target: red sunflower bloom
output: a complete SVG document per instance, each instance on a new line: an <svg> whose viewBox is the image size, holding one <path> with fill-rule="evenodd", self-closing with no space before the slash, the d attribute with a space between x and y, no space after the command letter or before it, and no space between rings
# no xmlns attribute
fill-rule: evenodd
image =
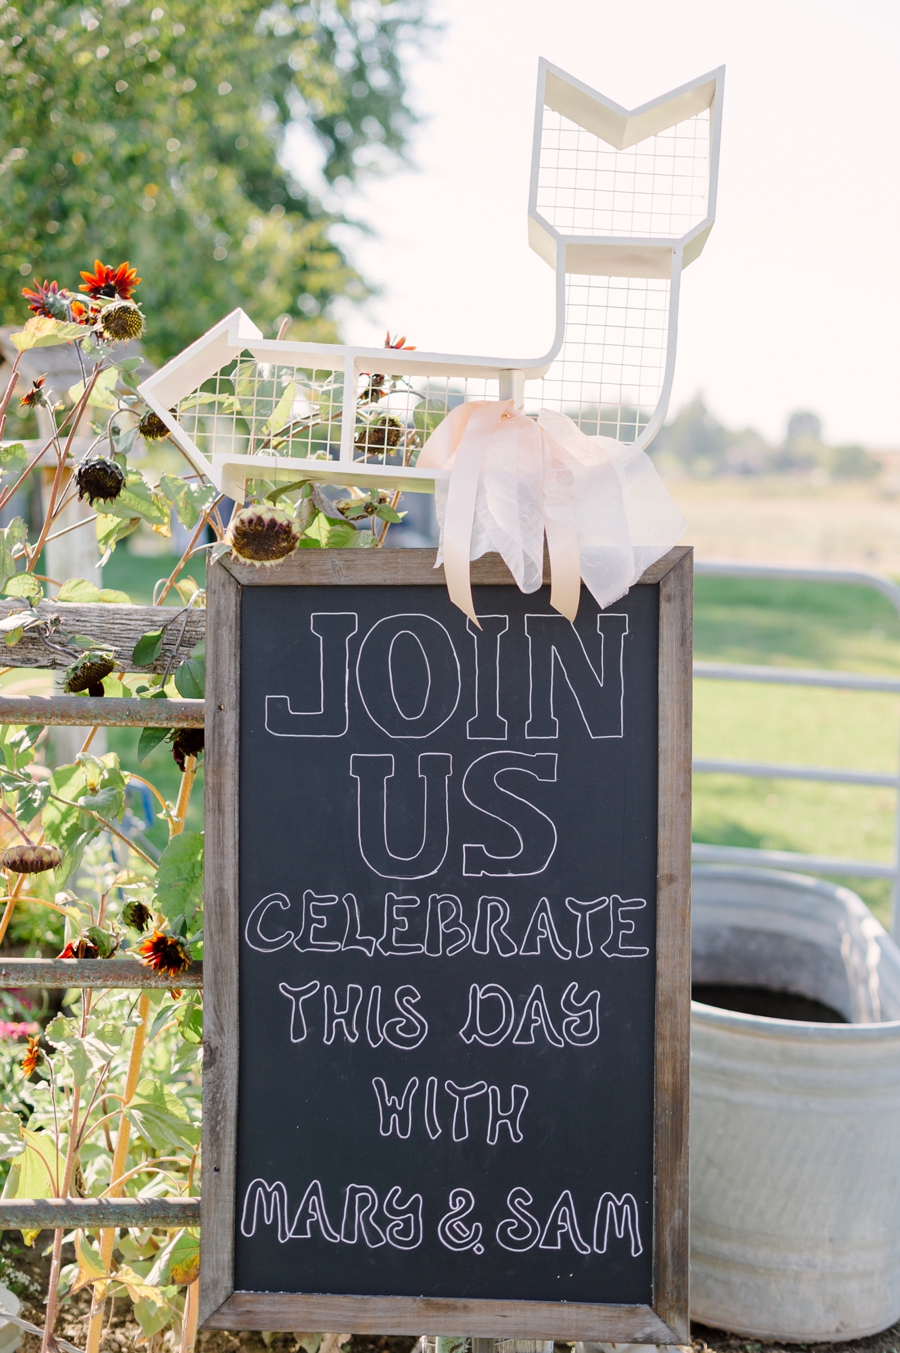
<svg viewBox="0 0 900 1353"><path fill-rule="evenodd" d="M21 1063L21 1069L26 1076L30 1076L34 1072L42 1054L40 1043L40 1034L39 1035L29 1038L24 1057Z"/></svg>
<svg viewBox="0 0 900 1353"><path fill-rule="evenodd" d="M19 401L20 405L24 407L31 407L46 404L46 398L43 389L46 379L46 375L33 380L31 388Z"/></svg>
<svg viewBox="0 0 900 1353"><path fill-rule="evenodd" d="M99 947L87 936L83 934L74 939L69 941L57 957L61 959L94 959L99 957Z"/></svg>
<svg viewBox="0 0 900 1353"><path fill-rule="evenodd" d="M141 280L127 261L114 268L96 259L93 273L81 271L83 283L78 289L94 297L115 298L127 300L131 298L131 293Z"/></svg>
<svg viewBox="0 0 900 1353"><path fill-rule="evenodd" d="M407 345L405 336L398 337L392 340L390 332L386 332L384 347L396 350L407 350L412 351L416 350L415 345Z"/></svg>
<svg viewBox="0 0 900 1353"><path fill-rule="evenodd" d="M156 930L138 946L138 952L142 957L143 964L161 972L176 974L184 971L191 965L192 957L189 949L178 937L167 935L163 931Z"/></svg>
<svg viewBox="0 0 900 1353"><path fill-rule="evenodd" d="M35 290L23 287L22 296L29 301L29 309L37 315L54 318L65 318L66 311L65 302L65 292L61 292L57 282L44 280L43 284L37 281Z"/></svg>

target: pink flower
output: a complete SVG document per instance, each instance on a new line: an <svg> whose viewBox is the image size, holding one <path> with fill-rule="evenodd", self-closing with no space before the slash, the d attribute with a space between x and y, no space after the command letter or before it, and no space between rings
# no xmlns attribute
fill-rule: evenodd
<svg viewBox="0 0 900 1353"><path fill-rule="evenodd" d="M27 1038L37 1034L39 1026L36 1022L20 1022L0 1021L0 1038L8 1038L12 1039Z"/></svg>

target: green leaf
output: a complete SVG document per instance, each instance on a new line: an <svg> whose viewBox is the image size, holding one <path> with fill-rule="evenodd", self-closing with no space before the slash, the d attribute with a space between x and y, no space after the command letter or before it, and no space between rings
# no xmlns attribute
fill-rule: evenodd
<svg viewBox="0 0 900 1353"><path fill-rule="evenodd" d="M135 645L132 656L132 661L139 667L150 665L160 656L165 630L161 629L144 633Z"/></svg>
<svg viewBox="0 0 900 1353"><path fill-rule="evenodd" d="M26 1148L21 1134L22 1121L16 1113L6 1110L0 1110L0 1156L5 1159L11 1159L21 1154Z"/></svg>
<svg viewBox="0 0 900 1353"><path fill-rule="evenodd" d="M27 537L27 527L25 521L20 517L15 517L8 526L0 530L0 574L4 579L15 573L17 568L16 560L13 556L13 551L18 549L24 544Z"/></svg>
<svg viewBox="0 0 900 1353"><path fill-rule="evenodd" d="M21 352L35 348L53 346L86 336L86 329L81 325L64 322L45 316L36 316L25 323L23 331L10 336L10 342Z"/></svg>
<svg viewBox="0 0 900 1353"><path fill-rule="evenodd" d="M127 605L132 605L130 596L125 592L117 589L107 588L101 588L99 592L99 601L106 604Z"/></svg>
<svg viewBox="0 0 900 1353"><path fill-rule="evenodd" d="M158 910L175 926L183 920L189 927L203 904L203 858L204 840L203 833L195 831L184 831L170 839L160 857L156 882L157 893L155 903Z"/></svg>
<svg viewBox="0 0 900 1353"><path fill-rule="evenodd" d="M313 523L305 533L307 537L318 540L323 548L331 548L352 547L356 545L358 536L365 533L358 532L352 524L342 519L337 520L320 512Z"/></svg>
<svg viewBox="0 0 900 1353"><path fill-rule="evenodd" d="M175 1284L185 1286L197 1278L199 1271L199 1237L197 1233L186 1230L182 1230L174 1235L157 1257L147 1276L146 1282L160 1286Z"/></svg>
<svg viewBox="0 0 900 1353"><path fill-rule="evenodd" d="M43 597L43 589L38 579L31 572L14 574L6 580L3 588L4 594L8 596L25 598L34 601L40 601Z"/></svg>
<svg viewBox="0 0 900 1353"><path fill-rule="evenodd" d="M177 1023L183 1039L188 1043L198 1045L202 1043L203 1031L203 1015L202 1004L197 994L193 993L177 1016Z"/></svg>
<svg viewBox="0 0 900 1353"><path fill-rule="evenodd" d="M137 749L137 758L139 763L143 762L153 749L169 735L172 729L155 727L145 727L141 732Z"/></svg>
<svg viewBox="0 0 900 1353"><path fill-rule="evenodd" d="M118 372L113 366L102 371L95 382L88 399L88 406L113 410L117 407L117 402L113 393L118 379ZM81 381L70 387L67 393L74 405L82 398L86 387L85 382Z"/></svg>
<svg viewBox="0 0 900 1353"><path fill-rule="evenodd" d="M201 515L211 504L215 496L215 488L211 485L192 486L179 476L164 473L159 480L159 489L172 504L182 525L189 530L195 527Z"/></svg>
<svg viewBox="0 0 900 1353"><path fill-rule="evenodd" d="M9 477L11 481L18 479L28 464L28 453L22 443L15 443L5 446L0 446L0 471Z"/></svg>
<svg viewBox="0 0 900 1353"><path fill-rule="evenodd" d="M199 1140L201 1130L191 1122L183 1104L169 1087L161 1081L147 1078L139 1084L136 1095L125 1108L125 1112L134 1127L153 1149L161 1152L185 1146L195 1146Z"/></svg>
<svg viewBox="0 0 900 1353"><path fill-rule="evenodd" d="M298 388L296 380L289 380L270 417L261 428L260 435L264 437L280 431L288 421L294 404L298 396Z"/></svg>
<svg viewBox="0 0 900 1353"><path fill-rule="evenodd" d="M174 675L175 687L184 699L204 699L205 687L205 660L190 658L177 668Z"/></svg>
<svg viewBox="0 0 900 1353"><path fill-rule="evenodd" d="M107 562L117 543L137 529L141 520L139 516L123 519L114 515L98 512L95 528L98 544L102 552L101 558L99 562L101 567Z"/></svg>
<svg viewBox="0 0 900 1353"><path fill-rule="evenodd" d="M130 520L136 516L145 520L154 526L168 527L171 510L169 502L163 495L156 492L137 470L127 470L125 484L116 499L105 502L103 515L123 519Z"/></svg>
<svg viewBox="0 0 900 1353"><path fill-rule="evenodd" d="M150 1342L153 1336L166 1328L172 1321L173 1311L169 1304L165 1301L158 1303L142 1297L134 1302L134 1314L141 1328L144 1343Z"/></svg>
<svg viewBox="0 0 900 1353"><path fill-rule="evenodd" d="M90 604L99 602L100 596L100 589L91 581L81 578L70 578L64 582L56 598L59 602L82 603Z"/></svg>

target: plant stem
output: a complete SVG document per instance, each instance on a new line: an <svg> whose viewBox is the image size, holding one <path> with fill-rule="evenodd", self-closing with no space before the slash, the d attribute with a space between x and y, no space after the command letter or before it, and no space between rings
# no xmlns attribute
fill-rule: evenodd
<svg viewBox="0 0 900 1353"><path fill-rule="evenodd" d="M5 427L7 412L10 403L18 381L18 369L22 354L20 351L15 360L8 385L0 405L0 437L2 437Z"/></svg>
<svg viewBox="0 0 900 1353"><path fill-rule="evenodd" d="M107 1197L120 1197L124 1186L120 1178L125 1174L131 1125L124 1108L134 1096L140 1076L141 1063L150 1013L150 1000L147 992L142 992L138 1004L139 1023L134 1033L130 1056L111 1172ZM98 1353L102 1329L106 1286L102 1282L95 1285L86 1342L86 1353ZM105 1272L109 1272L116 1233L115 1227L100 1231L100 1259Z"/></svg>
<svg viewBox="0 0 900 1353"><path fill-rule="evenodd" d="M185 769L182 775L181 783L175 809L174 820L170 827L170 837L181 833L184 829L189 800L197 769L197 757L188 755L185 762Z"/></svg>
<svg viewBox="0 0 900 1353"><path fill-rule="evenodd" d="M46 1307L45 1324L41 1348L41 1353L56 1353L56 1342L53 1336L53 1330L56 1322L62 1245L64 1230L60 1227L54 1234ZM69 1196L75 1169L78 1147L78 1120L80 1105L80 1087L75 1086L73 1090L69 1136L60 1195L64 1198ZM82 990L82 1003L81 1038L86 1037L91 998L91 991Z"/></svg>
<svg viewBox="0 0 900 1353"><path fill-rule="evenodd" d="M98 732L99 726L95 726L90 729L86 738L80 749L79 755L85 753L88 749L96 733Z"/></svg>
<svg viewBox="0 0 900 1353"><path fill-rule="evenodd" d="M0 943L1 945L11 920L14 909L26 877L25 875L20 875L15 884L9 892L7 903L2 918L0 918Z"/></svg>
<svg viewBox="0 0 900 1353"><path fill-rule="evenodd" d="M193 1353L196 1338L199 1310L199 1279L197 1279L186 1288L184 1312L182 1318L182 1325L180 1353Z"/></svg>
<svg viewBox="0 0 900 1353"><path fill-rule="evenodd" d="M202 515L186 550L165 583L163 590L158 598L154 597L154 605L161 605L171 589L185 565L197 541L208 522L210 514L221 500L223 495L219 495Z"/></svg>
<svg viewBox="0 0 900 1353"><path fill-rule="evenodd" d="M15 818L0 806L0 814L10 823L23 839L27 845L32 846L34 844L18 823Z"/></svg>

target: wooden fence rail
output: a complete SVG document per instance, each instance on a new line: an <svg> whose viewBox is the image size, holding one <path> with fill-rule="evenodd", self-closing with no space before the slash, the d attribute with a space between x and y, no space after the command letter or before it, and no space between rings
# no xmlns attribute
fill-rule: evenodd
<svg viewBox="0 0 900 1353"><path fill-rule="evenodd" d="M140 988L185 989L202 987L203 964L199 962L192 963L189 969L179 974L162 973L131 959L11 959L0 959L0 989L131 989Z"/></svg>
<svg viewBox="0 0 900 1353"><path fill-rule="evenodd" d="M126 671L165 672L177 649L177 658L186 657L191 648L204 638L206 629L205 608L197 607L182 612L171 606L138 606L98 603L84 604L43 601L34 609L56 629L52 642L59 645L63 635L79 634L87 636L100 646L111 649ZM33 631L26 631L18 644L0 651L3 666L65 669L72 659L50 647ZM152 663L137 669L132 659L133 648L144 633L161 630L165 626L160 655ZM21 610L25 604L20 600L3 599L0 603L0 619Z"/></svg>
<svg viewBox="0 0 900 1353"><path fill-rule="evenodd" d="M66 695L43 697L4 696L0 693L0 723L14 725L128 726L147 727L202 727L204 723L204 700L167 700L131 698L75 696Z"/></svg>
<svg viewBox="0 0 900 1353"><path fill-rule="evenodd" d="M2 1198L0 1202L0 1229L88 1228L157 1227L171 1229L200 1226L200 1198L162 1198L156 1199L134 1198L102 1199L84 1198L17 1200Z"/></svg>

